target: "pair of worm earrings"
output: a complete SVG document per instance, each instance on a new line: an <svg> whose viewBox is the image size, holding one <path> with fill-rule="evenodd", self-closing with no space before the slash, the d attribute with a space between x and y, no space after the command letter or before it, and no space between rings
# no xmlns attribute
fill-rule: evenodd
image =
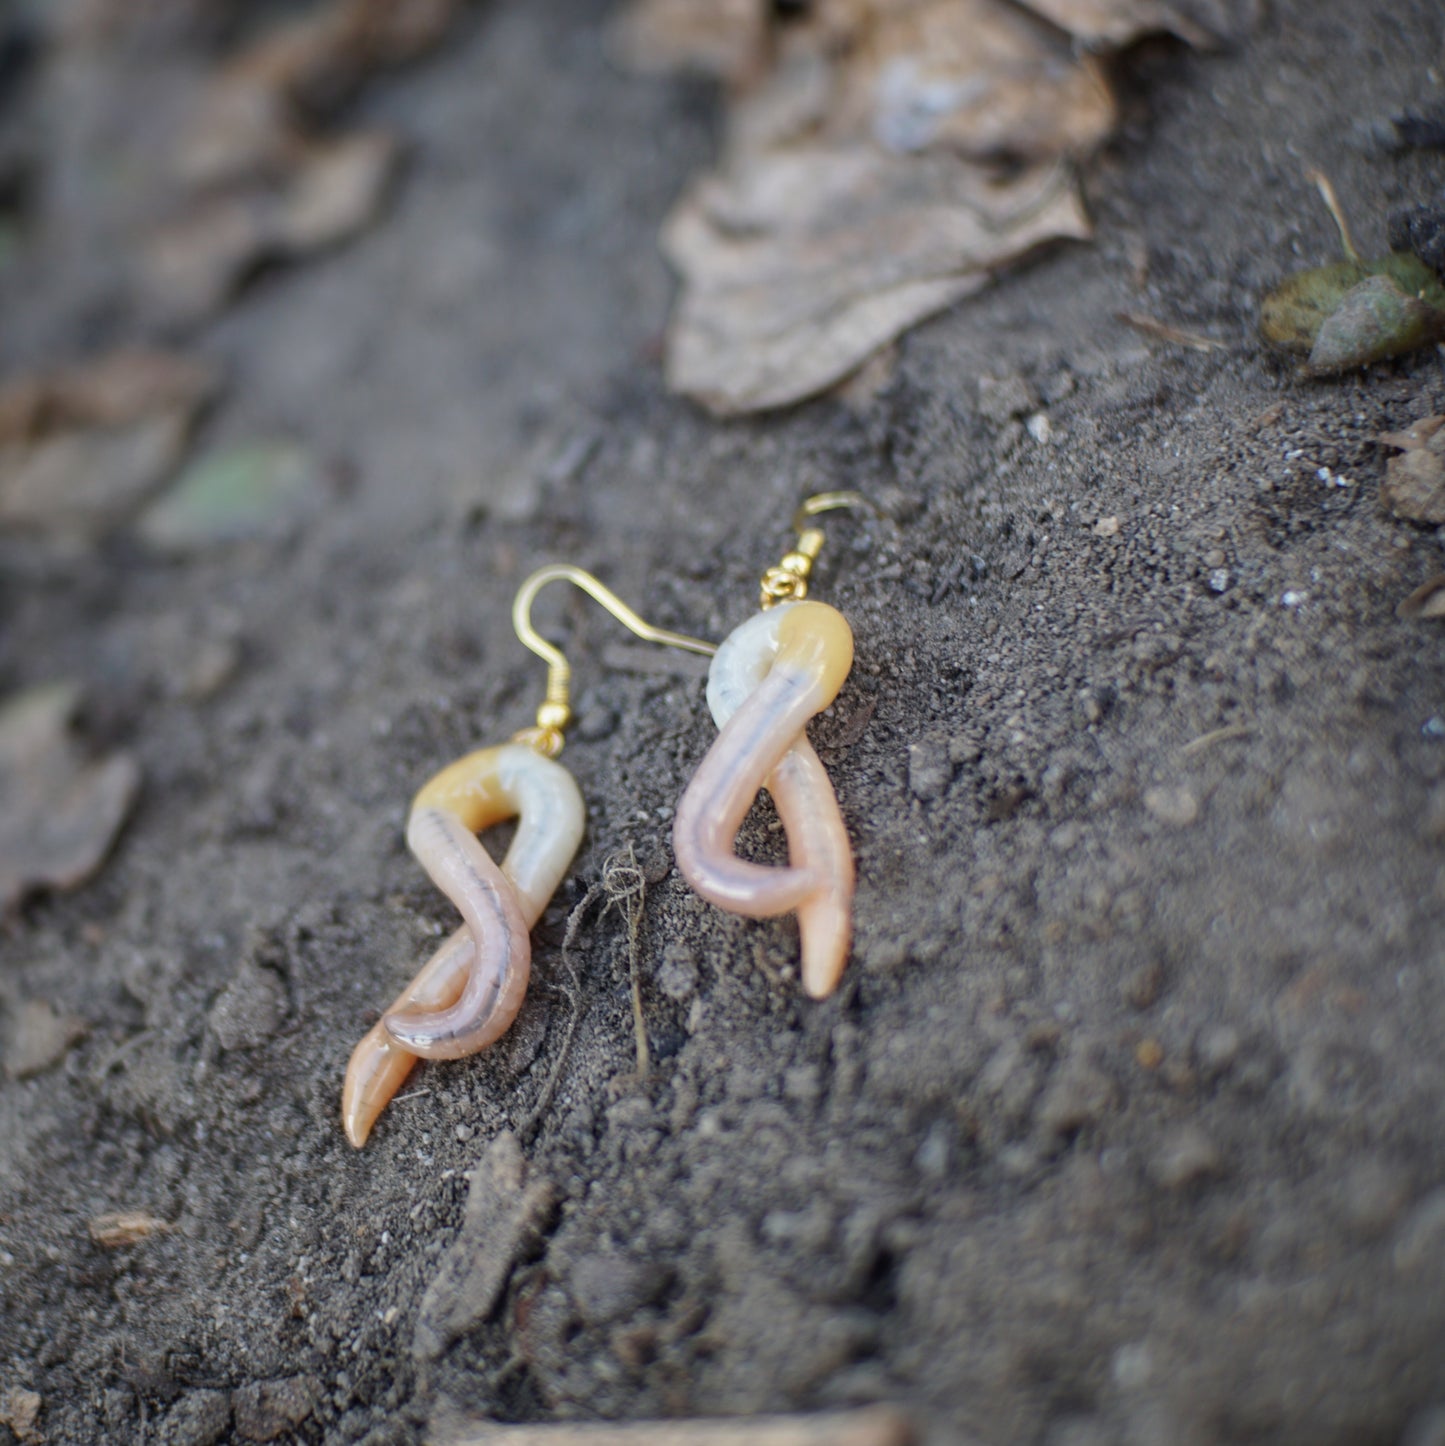
<svg viewBox="0 0 1445 1446"><path fill-rule="evenodd" d="M587 572L563 563L544 567L525 580L514 602L513 621L520 640L549 664L547 691L535 724L506 743L469 754L438 773L417 793L407 821L407 845L463 919L353 1052L342 1092L343 1125L353 1147L363 1145L375 1121L419 1058L452 1060L479 1051L507 1031L523 1002L530 974L530 933L571 864L584 832L584 804L572 775L555 760L569 719L570 669L562 653L539 636L530 623L531 603L544 584L571 580L644 640L712 655L706 697L720 733L675 808L673 841L678 868L700 896L722 909L753 917L799 916L803 989L817 999L835 989L850 948L854 868L848 837L830 781L803 730L809 719L832 703L852 666L853 638L844 616L826 604L803 600L824 534L809 521L821 512L864 503L855 493L835 492L808 498L795 519L797 546L763 576L761 610L717 645L651 627ZM790 862L779 868L737 858L734 840L757 794L767 788L786 831ZM479 843L478 831L515 816L515 837L499 867Z"/></svg>

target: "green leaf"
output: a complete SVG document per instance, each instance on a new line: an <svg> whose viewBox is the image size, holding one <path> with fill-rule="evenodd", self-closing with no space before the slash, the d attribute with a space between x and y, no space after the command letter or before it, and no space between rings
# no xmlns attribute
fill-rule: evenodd
<svg viewBox="0 0 1445 1446"><path fill-rule="evenodd" d="M1259 328L1265 341L1278 348L1311 358L1312 368L1340 370L1411 350L1434 339L1421 323L1427 311L1445 314L1445 286L1430 268L1412 253L1396 252L1374 261L1343 261L1297 273L1263 298ZM1352 291L1371 278L1386 278L1405 301L1417 302L1423 311L1395 303L1397 331L1391 332L1384 311L1387 292L1377 288L1365 294L1375 299L1381 328L1375 335L1375 351L1366 346L1357 359L1317 363L1312 354L1324 326ZM1351 348L1332 341L1329 352L1347 355ZM1347 331L1359 323L1347 319L1340 328ZM1357 298L1356 309L1366 309Z"/></svg>
<svg viewBox="0 0 1445 1446"><path fill-rule="evenodd" d="M214 453L195 462L141 518L137 529L144 540L161 550L183 552L210 545L256 538L277 537L288 534L319 501L323 484L311 456L299 446L284 442L265 442Z"/></svg>

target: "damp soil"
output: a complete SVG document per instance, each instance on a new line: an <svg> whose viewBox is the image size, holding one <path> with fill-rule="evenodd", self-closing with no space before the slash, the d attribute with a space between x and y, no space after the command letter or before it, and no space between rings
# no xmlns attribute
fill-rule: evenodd
<svg viewBox="0 0 1445 1446"><path fill-rule="evenodd" d="M1445 377L1434 351L1329 382L1303 380L1254 338L1258 297L1287 271L1337 254L1306 166L1327 171L1368 248L1382 248L1390 210L1440 196L1442 153L1380 149L1380 121L1436 94L1445 22L1436 4L1279 0L1232 53L1150 42L1122 58L1123 129L1086 175L1097 242L1055 250L905 339L879 390L723 424L665 393L658 356L672 285L654 241L666 207L717 146L718 99L704 86L623 76L604 55L604 5L500 0L473 10L444 52L371 89L359 113L402 134L410 160L384 221L334 255L258 278L231 309L186 338L230 377L200 443L290 438L325 465L330 502L289 537L161 561L122 535L83 555L5 544L0 681L82 680L91 743L129 748L145 770L140 803L101 874L76 892L30 900L0 939L0 992L10 1016L41 999L89 1029L47 1072L0 1082L0 1389L35 1390L49 1442L444 1442L458 1420L582 1421L899 1403L933 1443L1437 1443L1445 1437L1445 667L1438 624L1397 618L1396 604L1442 566L1440 539L1381 510L1382 433L1445 409ZM549 595L538 612L576 657L579 723L564 755L589 803L584 849L536 933L533 989L512 1035L478 1059L421 1067L360 1152L341 1135L337 1097L350 1048L453 919L402 846L406 801L439 764L528 723L541 671L510 635L510 595L532 566L561 557L593 569L660 624L716 638L741 620L803 494L855 486L889 514L831 521L817 589L853 622L858 663L836 706L813 725L857 850L857 942L842 988L821 1004L800 997L791 923L742 921L699 903L672 869L669 817L712 732L695 669L631 644L589 603ZM0 355L13 373L131 339L135 318L111 296L110 172L70 187L73 243L0 270ZM214 61L202 43L121 46L86 91L35 99L41 169L158 114ZM630 849L646 883L635 943L600 883ZM170 1228L110 1249L87 1226L113 1210L146 1210ZM1117 315L1141 312L1221 343L1202 352L1140 334ZM744 849L777 859L781 838L765 802L745 827ZM651 1059L639 1078L629 978L636 968Z"/></svg>

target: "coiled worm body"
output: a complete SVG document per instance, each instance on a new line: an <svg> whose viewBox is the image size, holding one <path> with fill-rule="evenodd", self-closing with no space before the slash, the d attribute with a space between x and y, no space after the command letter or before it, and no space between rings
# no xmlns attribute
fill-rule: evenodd
<svg viewBox="0 0 1445 1446"><path fill-rule="evenodd" d="M576 784L567 769L523 744L511 743L474 752L443 770L422 788L414 800L407 827L407 843L433 880L459 909L465 922L440 947L353 1052L343 1088L342 1113L346 1136L356 1148L364 1143L377 1117L420 1057L455 1060L493 1043L511 1025L525 996L530 970L530 932L570 865L582 838L586 813ZM499 868L474 835L511 816L518 820L515 836Z"/></svg>
<svg viewBox="0 0 1445 1446"><path fill-rule="evenodd" d="M706 696L720 733L679 801L674 822L674 847L680 870L700 896L724 909L756 918L798 911L804 990L814 998L826 997L837 986L850 946L854 867L846 830L828 775L804 734L805 722L832 702L851 668L854 644L847 622L837 610L818 602L789 602L760 613L733 631L720 647L710 669ZM760 787L771 793L788 838L789 865L774 868L743 861L734 852L736 837Z"/></svg>

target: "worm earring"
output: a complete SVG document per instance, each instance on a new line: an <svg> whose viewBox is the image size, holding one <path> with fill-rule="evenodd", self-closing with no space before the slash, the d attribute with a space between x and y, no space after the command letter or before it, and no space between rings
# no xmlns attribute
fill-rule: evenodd
<svg viewBox="0 0 1445 1446"><path fill-rule="evenodd" d="M797 911L801 942L803 987L812 998L824 998L836 988L851 946L854 867L847 832L827 773L803 731L808 720L832 702L852 667L852 632L842 614L826 604L802 600L825 535L808 520L825 510L868 505L858 493L836 492L809 497L793 521L799 536L795 548L763 576L760 612L737 628L720 645L709 671L706 697L720 733L680 799L674 819L674 849L680 871L700 896L724 910L758 918ZM771 794L788 839L789 864L774 868L744 861L734 853L737 834L761 787Z"/></svg>
<svg viewBox="0 0 1445 1446"><path fill-rule="evenodd" d="M406 843L432 879L457 907L464 922L435 952L375 1027L355 1046L341 1094L343 1125L351 1145L361 1147L379 1115L419 1059L456 1059L481 1050L505 1033L523 1003L530 974L530 933L571 864L583 834L586 810L573 776L556 761L570 717L570 668L563 654L534 631L530 616L534 596L550 581L565 580L582 589L641 639L711 655L714 645L650 626L588 572L562 563L539 569L524 581L513 604L513 624L519 639L549 665L546 693L533 726L515 735L510 742L471 753L438 773L416 795L408 818ZM515 816L516 834L499 868L475 836L480 830Z"/></svg>

